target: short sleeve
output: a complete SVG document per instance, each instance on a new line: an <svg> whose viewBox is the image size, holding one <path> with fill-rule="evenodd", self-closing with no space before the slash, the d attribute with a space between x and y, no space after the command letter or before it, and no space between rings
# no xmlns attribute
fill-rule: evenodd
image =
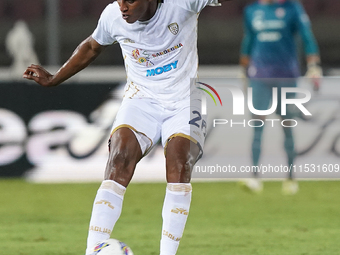
<svg viewBox="0 0 340 255"><path fill-rule="evenodd" d="M93 39L97 41L99 44L104 45L110 45L117 41L114 37L112 29L113 24L114 20L112 17L112 4L109 4L104 10L101 15L96 28L92 34Z"/></svg>

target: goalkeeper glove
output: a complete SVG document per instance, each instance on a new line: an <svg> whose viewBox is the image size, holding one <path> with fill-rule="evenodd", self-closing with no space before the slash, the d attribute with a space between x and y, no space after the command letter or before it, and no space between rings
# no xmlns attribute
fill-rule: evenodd
<svg viewBox="0 0 340 255"><path fill-rule="evenodd" d="M322 69L319 64L315 63L312 63L307 65L307 71L305 76L306 78L310 78L312 80L313 88L314 91L318 91L320 87L320 79L322 78L323 74Z"/></svg>
<svg viewBox="0 0 340 255"><path fill-rule="evenodd" d="M246 96L247 94L248 87L249 85L249 81L247 71L248 68L247 68L243 66L241 66L240 71L238 76L240 79L242 84L242 88L245 94Z"/></svg>

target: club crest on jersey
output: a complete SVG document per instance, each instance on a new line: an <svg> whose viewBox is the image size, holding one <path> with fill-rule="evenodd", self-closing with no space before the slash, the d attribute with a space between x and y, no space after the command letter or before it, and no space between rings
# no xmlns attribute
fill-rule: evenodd
<svg viewBox="0 0 340 255"><path fill-rule="evenodd" d="M176 22L174 23L170 23L172 24L168 25L168 28L171 33L175 35L177 35L179 31L179 26Z"/></svg>
<svg viewBox="0 0 340 255"><path fill-rule="evenodd" d="M286 10L285 12L284 8L277 8L275 12L275 13L278 19L279 18L284 18L286 14Z"/></svg>

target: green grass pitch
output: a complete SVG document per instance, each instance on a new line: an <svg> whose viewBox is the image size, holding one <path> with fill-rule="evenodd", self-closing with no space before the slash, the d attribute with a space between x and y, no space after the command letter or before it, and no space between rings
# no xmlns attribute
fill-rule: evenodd
<svg viewBox="0 0 340 255"><path fill-rule="evenodd" d="M178 255L327 255L340 255L340 181L308 181L300 182L300 192L294 196L281 196L281 182L266 182L263 194L259 195L249 194L242 190L233 182L219 182L193 183L193 200L185 232L178 251ZM37 184L27 183L21 180L0 180L0 255L84 255L88 226L93 202L99 183L83 184ZM111 236L125 242L131 247L135 255L158 255L161 232L161 213L166 184L131 184L126 192L122 214Z"/></svg>

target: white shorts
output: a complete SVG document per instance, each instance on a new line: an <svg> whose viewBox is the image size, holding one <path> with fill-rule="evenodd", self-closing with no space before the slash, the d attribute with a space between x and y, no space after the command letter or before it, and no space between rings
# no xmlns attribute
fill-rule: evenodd
<svg viewBox="0 0 340 255"><path fill-rule="evenodd" d="M170 106L165 107L155 100L147 98L127 98L123 100L112 127L111 135L118 129L122 127L128 127L134 132L141 147L143 156L145 156L160 139L165 150L166 150L167 143L172 138L178 136L184 137L192 141L197 144L202 152L206 130L206 122L200 113L201 111L201 99L190 100L190 98L176 102Z"/></svg>

